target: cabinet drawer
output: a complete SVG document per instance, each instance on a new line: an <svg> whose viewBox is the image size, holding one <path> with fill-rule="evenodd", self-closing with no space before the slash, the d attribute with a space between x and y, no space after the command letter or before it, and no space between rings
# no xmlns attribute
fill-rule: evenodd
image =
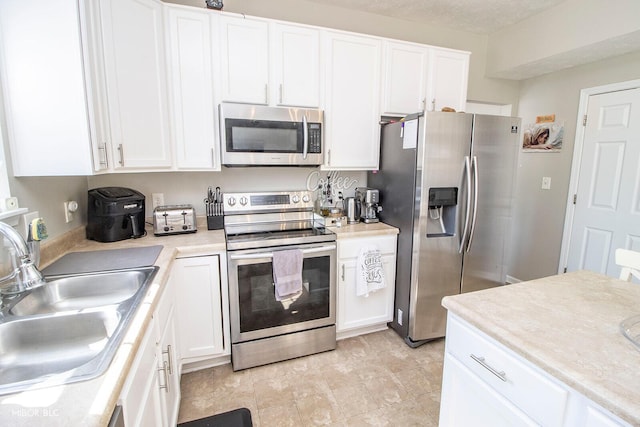
<svg viewBox="0 0 640 427"><path fill-rule="evenodd" d="M370 244L378 248L382 254L387 254L391 253L395 254L396 250L396 235L389 235L387 236L380 236L361 238L338 240L338 254L339 258L354 258L358 257L361 248Z"/></svg>
<svg viewBox="0 0 640 427"><path fill-rule="evenodd" d="M547 377L545 373L532 366L528 365L516 355L479 331L473 330L454 316L449 315L447 326L446 351L457 358L475 374L538 423L547 426L562 426L568 399L569 391L551 379Z"/></svg>

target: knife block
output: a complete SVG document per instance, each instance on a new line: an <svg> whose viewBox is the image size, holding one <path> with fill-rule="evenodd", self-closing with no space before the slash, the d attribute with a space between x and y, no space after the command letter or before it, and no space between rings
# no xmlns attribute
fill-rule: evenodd
<svg viewBox="0 0 640 427"><path fill-rule="evenodd" d="M220 215L218 216L207 216L207 226L208 230L216 230L223 229L224 225L224 216Z"/></svg>

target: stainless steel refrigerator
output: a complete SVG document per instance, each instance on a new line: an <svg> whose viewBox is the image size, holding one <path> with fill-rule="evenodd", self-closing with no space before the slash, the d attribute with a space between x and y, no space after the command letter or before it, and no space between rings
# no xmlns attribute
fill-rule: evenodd
<svg viewBox="0 0 640 427"><path fill-rule="evenodd" d="M399 228L394 319L390 324L410 346L417 346L429 340L445 336L446 310L440 305L443 297L505 284L512 214L513 194L520 140L521 119L517 118L444 112L428 112L407 116L403 121L382 125L380 170L368 172L368 187L379 189L382 210L379 215L381 221Z"/></svg>

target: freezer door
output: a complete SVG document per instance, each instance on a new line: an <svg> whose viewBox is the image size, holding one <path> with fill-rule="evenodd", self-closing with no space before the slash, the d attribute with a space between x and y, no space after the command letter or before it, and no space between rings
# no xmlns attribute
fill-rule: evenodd
<svg viewBox="0 0 640 427"><path fill-rule="evenodd" d="M477 180L476 209L474 213L475 221L469 246L464 254L462 288L463 293L503 285L506 279L509 250L508 246L511 231L514 182L516 177L517 156L520 144L521 119L498 116L475 115L473 125L473 138L471 152L473 175Z"/></svg>
<svg viewBox="0 0 640 427"><path fill-rule="evenodd" d="M460 293L460 282L462 271L462 255L459 251L462 223L467 209L464 170L465 161L470 154L472 122L473 116L469 114L433 112L425 114L422 147L422 152L418 151L419 160L416 186L417 191L416 203L419 208L419 213L416 217L413 229L414 251L412 255L412 271L409 332L409 337L413 342L445 336L446 311L441 305L442 297ZM435 189L457 188L457 204L440 209L429 208L429 190ZM443 224L439 220L448 213L453 216L453 224Z"/></svg>

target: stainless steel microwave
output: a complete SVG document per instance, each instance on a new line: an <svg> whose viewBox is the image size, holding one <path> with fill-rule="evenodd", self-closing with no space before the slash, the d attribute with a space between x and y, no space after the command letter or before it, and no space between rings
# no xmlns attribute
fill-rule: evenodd
<svg viewBox="0 0 640 427"><path fill-rule="evenodd" d="M317 166L323 164L323 111L315 109L273 107L243 104L221 103L219 107L222 161L224 166Z"/></svg>

